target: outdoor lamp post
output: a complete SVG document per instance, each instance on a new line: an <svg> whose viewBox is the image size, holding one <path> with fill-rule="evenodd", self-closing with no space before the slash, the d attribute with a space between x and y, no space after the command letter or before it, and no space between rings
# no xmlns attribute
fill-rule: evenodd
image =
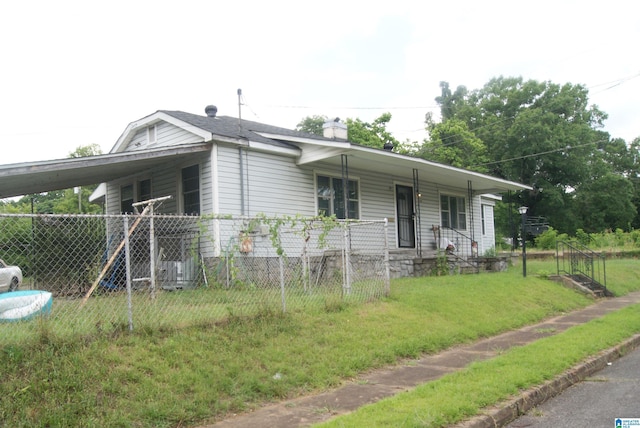
<svg viewBox="0 0 640 428"><path fill-rule="evenodd" d="M523 273L523 277L526 277L526 233L525 228L526 218L526 214L528 209L526 206L522 206L518 208L518 210L522 217L522 251Z"/></svg>

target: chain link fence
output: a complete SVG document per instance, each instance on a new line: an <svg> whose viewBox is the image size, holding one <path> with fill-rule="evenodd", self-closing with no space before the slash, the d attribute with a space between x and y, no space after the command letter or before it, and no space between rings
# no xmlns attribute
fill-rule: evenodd
<svg viewBox="0 0 640 428"><path fill-rule="evenodd" d="M44 329L57 335L79 336L125 330L172 328L219 321L230 316L251 316L265 310L290 311L345 303L358 303L381 297L389 293L389 265L386 221L338 221L330 218L270 217L240 218L153 215L153 206L138 215L32 215L0 214L0 259L21 269L23 278L18 290L0 293L0 341L23 340ZM32 300L36 297L49 296L48 302Z"/></svg>

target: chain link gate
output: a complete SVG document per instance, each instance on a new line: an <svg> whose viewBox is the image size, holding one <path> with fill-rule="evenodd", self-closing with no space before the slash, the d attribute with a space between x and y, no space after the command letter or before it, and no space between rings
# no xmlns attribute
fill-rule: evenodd
<svg viewBox="0 0 640 428"><path fill-rule="evenodd" d="M21 268L24 278L18 290L43 290L53 294L53 306L50 315L14 322L0 322L0 342L28 339L44 329L55 334L76 336L134 329L178 328L201 323L210 323L232 315L252 315L266 309L284 311L326 306L328 302L364 302L389 294L389 271L386 221L340 221L328 218L279 217L258 216L251 218L157 215L152 208L137 215L54 215L0 214L0 259Z"/></svg>

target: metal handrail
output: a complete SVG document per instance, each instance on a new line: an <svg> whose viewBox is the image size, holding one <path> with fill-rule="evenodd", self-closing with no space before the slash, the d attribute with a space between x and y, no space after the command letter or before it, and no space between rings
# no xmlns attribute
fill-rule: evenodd
<svg viewBox="0 0 640 428"><path fill-rule="evenodd" d="M599 286L603 287L606 294L606 268L605 257L600 253L595 252L584 245L576 241L557 241L556 248L557 271L558 275L565 274L571 276L578 276L589 279L592 286Z"/></svg>
<svg viewBox="0 0 640 428"><path fill-rule="evenodd" d="M477 253L474 254L473 244L474 240L469 236L463 233L458 230L450 228L442 225L439 229L439 241L441 241L443 237L454 243L455 248L455 252L461 257L467 258L472 257L477 257ZM440 242L437 243L440 245Z"/></svg>

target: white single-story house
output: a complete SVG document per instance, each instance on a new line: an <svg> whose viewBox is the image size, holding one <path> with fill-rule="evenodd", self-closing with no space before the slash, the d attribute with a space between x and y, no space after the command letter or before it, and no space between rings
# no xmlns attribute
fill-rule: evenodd
<svg viewBox="0 0 640 428"><path fill-rule="evenodd" d="M421 258L435 257L436 249L445 249L451 242L456 247L454 257L466 258L484 254L495 246L493 208L502 193L531 189L531 186L392 152L392 148L376 149L348 142L346 125L336 120L325 123L324 137L228 116L218 116L215 106L207 106L204 115L162 110L130 123L109 153L104 155L6 165L0 165L0 198L4 198L102 183L91 198L104 204L106 214L130 213L137 202L168 197L155 212L162 214L228 215L238 217L296 215L312 217L322 214L351 219L372 220L388 219L387 240L391 251L410 262L409 275ZM398 277L406 273L397 268Z"/></svg>
<svg viewBox="0 0 640 428"><path fill-rule="evenodd" d="M157 197L172 196L161 207L162 213L231 215L251 217L258 214L315 216L321 214L352 219L389 219L389 247L398 249L433 250L442 244L442 230L447 230L447 237L463 247L481 254L495 246L493 208L500 193L530 189L529 186L454 167L395 153L389 148L385 151L348 142L346 125L336 120L324 124L324 137L228 116L218 116L216 106L207 106L204 115L162 110L130 123L107 156L135 156L131 162L140 162L141 167L104 183L93 196L94 200L102 197L108 214L131 212L133 203ZM165 156L161 154L172 151L177 155Z"/></svg>

